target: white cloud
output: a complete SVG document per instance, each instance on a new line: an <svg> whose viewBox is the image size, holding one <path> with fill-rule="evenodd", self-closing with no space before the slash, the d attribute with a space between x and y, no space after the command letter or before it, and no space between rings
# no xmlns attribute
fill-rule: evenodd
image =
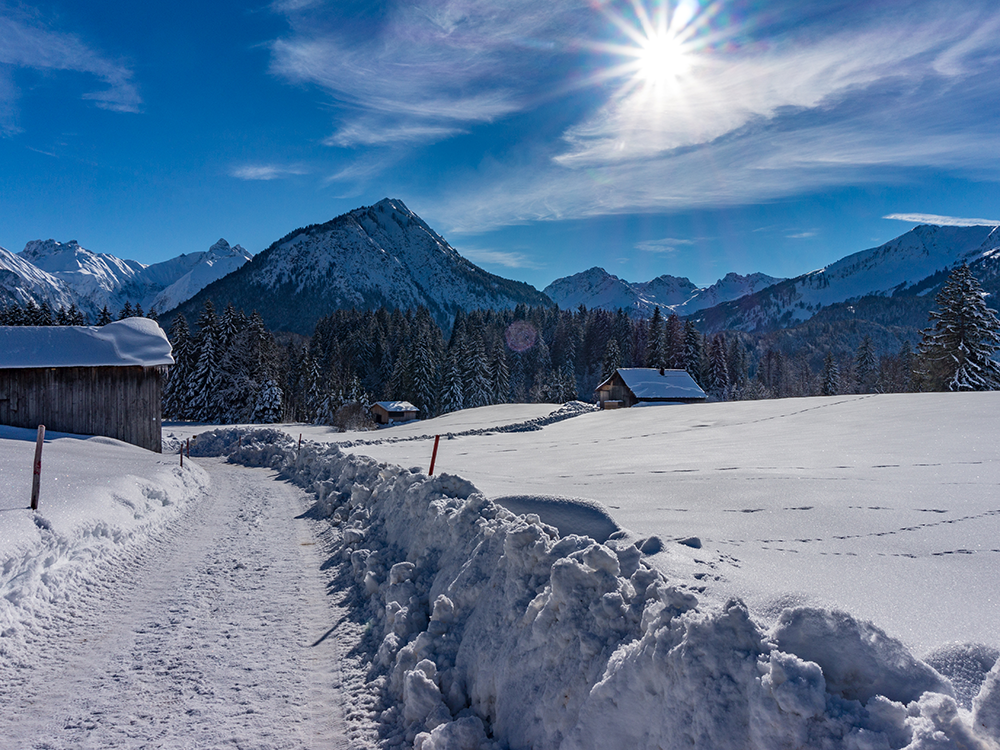
<svg viewBox="0 0 1000 750"><path fill-rule="evenodd" d="M306 170L300 167L271 165L245 165L245 166L233 168L229 174L234 177L244 180L251 181L266 181L284 178L289 176L307 174Z"/></svg>
<svg viewBox="0 0 1000 750"><path fill-rule="evenodd" d="M804 239L811 238L817 236L817 231L804 231L787 235L785 236L789 239Z"/></svg>
<svg viewBox="0 0 1000 750"><path fill-rule="evenodd" d="M984 219L955 217L917 213L900 213L883 216L883 218L917 224L927 224L941 226L969 227L974 226L1000 226L1000 221Z"/></svg>
<svg viewBox="0 0 1000 750"><path fill-rule="evenodd" d="M322 142L326 145L331 145L347 147L360 146L382 145L398 143L435 142L466 131L459 127L427 124L421 125L406 124L393 126L369 119L368 121L357 121L343 127Z"/></svg>
<svg viewBox="0 0 1000 750"><path fill-rule="evenodd" d="M636 245L636 249L646 252L668 254L673 254L677 252L677 245L693 245L695 241L688 239L664 238L656 240L649 240L641 242Z"/></svg>
<svg viewBox="0 0 1000 750"><path fill-rule="evenodd" d="M130 69L121 63L110 60L93 50L75 35L46 28L29 18L18 15L6 8L0 8L4 13L0 18L0 65L39 70L70 71L90 75L100 80L106 88L100 90L82 93L81 98L94 102L100 108L121 112L138 112L142 102ZM10 110L19 93L9 77L0 75L0 102L8 112L4 117L0 117L0 128L12 128Z"/></svg>
<svg viewBox="0 0 1000 750"><path fill-rule="evenodd" d="M544 267L525 254L516 252L471 248L467 248L459 252L473 262L487 264L503 266L508 268L539 269Z"/></svg>

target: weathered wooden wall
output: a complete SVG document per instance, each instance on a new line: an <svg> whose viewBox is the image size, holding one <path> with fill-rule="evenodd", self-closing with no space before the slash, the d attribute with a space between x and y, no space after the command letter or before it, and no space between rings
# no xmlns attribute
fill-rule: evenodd
<svg viewBox="0 0 1000 750"><path fill-rule="evenodd" d="M46 424L46 430L112 437L157 452L161 452L161 370L155 367L126 366L122 367L96 367L0 369L0 423L17 427L35 428L40 424Z"/></svg>

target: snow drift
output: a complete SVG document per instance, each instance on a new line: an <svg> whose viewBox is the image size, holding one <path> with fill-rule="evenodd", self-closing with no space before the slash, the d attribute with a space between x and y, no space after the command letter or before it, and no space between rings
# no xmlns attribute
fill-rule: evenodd
<svg viewBox="0 0 1000 750"><path fill-rule="evenodd" d="M1000 674L994 665L967 712L958 706L950 682L879 629L843 613L805 607L786 610L770 632L761 630L738 599L716 608L705 607L691 591L647 566L639 549L615 532L602 544L566 529L562 535L533 514L518 516L482 496L469 482L451 475L431 476L343 453L336 445L296 444L282 432L228 429L200 435L195 450L202 455L230 453L230 461L275 468L316 494L315 512L329 518L358 587L370 596L371 624L381 641L370 682L396 704L381 716L393 743L411 742L420 750L463 748L605 748L610 743L629 748L855 748L859 750L954 747L986 749L1000 747Z"/></svg>

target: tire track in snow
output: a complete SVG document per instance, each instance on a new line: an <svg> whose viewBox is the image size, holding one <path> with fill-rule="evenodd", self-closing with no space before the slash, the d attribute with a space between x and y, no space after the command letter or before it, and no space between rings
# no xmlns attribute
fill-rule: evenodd
<svg viewBox="0 0 1000 750"><path fill-rule="evenodd" d="M273 479L273 472L229 466L219 461L202 460L214 479L212 488L152 542L117 561L57 619L50 623L46 639L33 644L34 666L0 670L5 711L0 714L0 746L47 749L88 747L303 748L349 747L343 705L350 677L339 670L350 641L338 638L344 611L327 592L313 523L303 516L308 500L301 490Z"/></svg>

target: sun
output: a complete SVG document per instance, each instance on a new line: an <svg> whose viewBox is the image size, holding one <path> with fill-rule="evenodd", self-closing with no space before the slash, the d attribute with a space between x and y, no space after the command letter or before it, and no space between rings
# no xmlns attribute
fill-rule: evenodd
<svg viewBox="0 0 1000 750"><path fill-rule="evenodd" d="M704 45L704 32L705 20L710 14L703 10L698 0L629 0L624 9L608 6L601 9L620 41L595 43L590 45L596 50L618 58L619 62L606 67L593 80L619 79L624 81L621 93L625 95L640 92L657 100L669 98L686 85L684 81L693 77L699 64L699 52Z"/></svg>
<svg viewBox="0 0 1000 750"><path fill-rule="evenodd" d="M635 51L636 61L636 76L647 84L655 84L681 77L690 71L691 59L682 41L667 30L654 32L640 41Z"/></svg>

